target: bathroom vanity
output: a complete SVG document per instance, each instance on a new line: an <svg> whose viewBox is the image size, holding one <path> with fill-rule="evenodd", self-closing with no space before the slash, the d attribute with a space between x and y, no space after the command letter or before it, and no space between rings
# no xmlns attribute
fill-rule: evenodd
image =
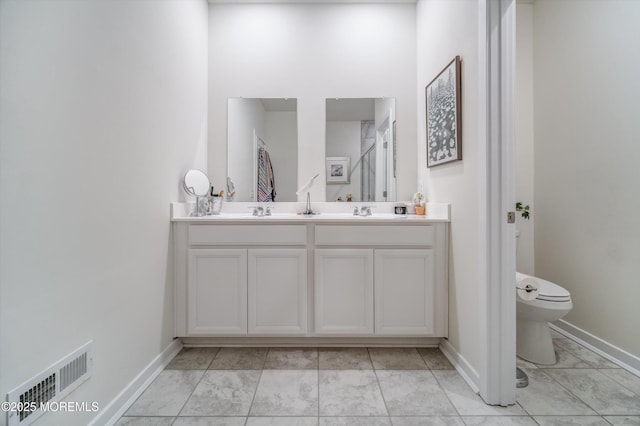
<svg viewBox="0 0 640 426"><path fill-rule="evenodd" d="M447 275L449 205L432 206L428 216L399 216L391 214L391 203L381 203L373 216L363 217L331 210L312 217L283 212L263 217L253 217L244 206L215 216L189 217L183 204L172 204L174 275L175 336L184 338L207 337L242 344L261 343L317 344L328 340L339 343L345 339L370 338L447 338L448 300ZM278 209L287 210L278 203Z"/></svg>

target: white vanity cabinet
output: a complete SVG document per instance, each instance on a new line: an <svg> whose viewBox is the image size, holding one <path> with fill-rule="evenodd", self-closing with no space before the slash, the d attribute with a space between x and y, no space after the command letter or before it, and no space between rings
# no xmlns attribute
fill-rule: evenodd
<svg viewBox="0 0 640 426"><path fill-rule="evenodd" d="M418 217L377 219L340 216L333 218L329 214L315 217L240 219L231 215L211 218L183 218L173 221L175 336L194 339L208 338L208 342L239 344L298 344L328 342L339 345L358 342L375 343L376 339L394 344L404 341L413 344L420 338L437 345L437 339L448 335L447 237L448 225L446 220L429 221Z"/></svg>
<svg viewBox="0 0 640 426"><path fill-rule="evenodd" d="M307 335L308 282L307 277L307 225L248 225L177 222L173 227L175 278L175 322L176 336L204 336Z"/></svg>
<svg viewBox="0 0 640 426"><path fill-rule="evenodd" d="M446 244L444 224L424 224L420 226L396 225L317 225L315 229L315 245L324 248L316 249L315 262L315 331L319 334L366 334L378 336L407 336L442 337L447 335L447 319Z"/></svg>
<svg viewBox="0 0 640 426"><path fill-rule="evenodd" d="M380 335L412 335L433 336L437 335L436 329L437 319L437 303L447 303L446 297L437 300L434 257L434 249L382 249L375 251L375 261L374 281L375 293L375 334Z"/></svg>
<svg viewBox="0 0 640 426"><path fill-rule="evenodd" d="M212 335L247 334L247 251L235 249L228 250L216 249L189 249L188 254L187 288L188 300L188 335Z"/></svg>
<svg viewBox="0 0 640 426"><path fill-rule="evenodd" d="M307 249L289 249L248 249L248 333L258 335L304 335L307 331Z"/></svg>
<svg viewBox="0 0 640 426"><path fill-rule="evenodd" d="M315 278L314 282L315 296L315 332L320 335L371 335L374 331L374 318L373 254L372 250L352 249L316 249L314 262L315 268Z"/></svg>

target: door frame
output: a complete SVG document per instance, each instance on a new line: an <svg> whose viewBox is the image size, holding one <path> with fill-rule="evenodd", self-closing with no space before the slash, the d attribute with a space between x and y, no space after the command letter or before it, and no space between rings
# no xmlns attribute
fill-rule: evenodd
<svg viewBox="0 0 640 426"><path fill-rule="evenodd" d="M515 80L515 15L516 0L478 0L479 22L479 94L479 188L480 200L479 231L479 277L485 288L485 303L481 304L486 327L486 347L484 364L480 376L480 394L487 404L509 406L515 403L516 336L515 299L515 224L507 223L507 214L515 208L515 128L514 114L515 104L514 94Z"/></svg>

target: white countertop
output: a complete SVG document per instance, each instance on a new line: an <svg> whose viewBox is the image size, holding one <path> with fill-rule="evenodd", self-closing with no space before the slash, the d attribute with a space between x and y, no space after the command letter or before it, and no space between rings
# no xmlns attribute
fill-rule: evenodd
<svg viewBox="0 0 640 426"><path fill-rule="evenodd" d="M196 203L171 203L171 222L226 223L235 222L250 223L296 222L303 223L315 222L324 223L406 223L417 224L427 222L450 222L450 205L443 203L426 203L426 215L398 215L393 213L395 206L403 204L402 202L374 203L356 203L320 202L311 204L312 210L320 213L315 215L304 215L297 213L304 210L305 203L299 202L257 203L235 202L231 203L224 203L220 214L198 217L190 216L189 212L193 211ZM261 206L266 209L267 204L273 208L272 216L252 216L253 206ZM372 216L356 216L352 214L354 207L372 206Z"/></svg>

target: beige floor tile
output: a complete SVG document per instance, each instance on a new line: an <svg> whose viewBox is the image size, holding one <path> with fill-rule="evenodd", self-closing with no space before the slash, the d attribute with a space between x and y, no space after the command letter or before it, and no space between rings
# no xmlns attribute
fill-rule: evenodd
<svg viewBox="0 0 640 426"><path fill-rule="evenodd" d="M429 369L434 370L450 370L454 369L453 365L449 361L443 353L437 348L419 348L418 351L427 365Z"/></svg>
<svg viewBox="0 0 640 426"><path fill-rule="evenodd" d="M386 417L319 417L319 425L322 426L391 426L392 424L390 418Z"/></svg>
<svg viewBox="0 0 640 426"><path fill-rule="evenodd" d="M423 359L415 348L369 348L369 352L375 369L398 370L413 370L428 369L427 365Z"/></svg>
<svg viewBox="0 0 640 426"><path fill-rule="evenodd" d="M169 363L166 368L167 370L176 369L206 370L218 352L220 348L183 348L179 354Z"/></svg>
<svg viewBox="0 0 640 426"><path fill-rule="evenodd" d="M250 412L250 416L254 417L269 416L318 416L318 370L263 370Z"/></svg>
<svg viewBox="0 0 640 426"><path fill-rule="evenodd" d="M531 417L523 416L463 416L462 418L466 426L536 426L536 422Z"/></svg>
<svg viewBox="0 0 640 426"><path fill-rule="evenodd" d="M569 339L565 338L566 339L557 339L555 342L556 345L564 349L581 360L587 363L591 368L604 368L615 369L620 367L592 351Z"/></svg>
<svg viewBox="0 0 640 426"><path fill-rule="evenodd" d="M637 376L621 368L615 369L600 369L599 371L623 386L624 387L638 395L640 395L640 377Z"/></svg>
<svg viewBox="0 0 640 426"><path fill-rule="evenodd" d="M244 426L246 421L246 417L178 417L172 426Z"/></svg>
<svg viewBox="0 0 640 426"><path fill-rule="evenodd" d="M252 370L210 370L207 371L180 413L181 416L247 416L257 387L261 372Z"/></svg>
<svg viewBox="0 0 640 426"><path fill-rule="evenodd" d="M262 370L268 350L267 348L221 348L208 369L231 370Z"/></svg>
<svg viewBox="0 0 640 426"><path fill-rule="evenodd" d="M204 370L164 370L158 376L129 409L125 415L128 416L176 416L180 411L204 374Z"/></svg>
<svg viewBox="0 0 640 426"><path fill-rule="evenodd" d="M426 416L420 417L414 416L416 417L393 417L391 418L393 426L464 426L464 423L460 417L456 416Z"/></svg>
<svg viewBox="0 0 640 426"><path fill-rule="evenodd" d="M121 417L115 424L114 426L171 426L174 421L174 417Z"/></svg>
<svg viewBox="0 0 640 426"><path fill-rule="evenodd" d="M575 369L562 369L560 370L546 370L548 374L601 415L640 415L640 396L625 388L598 370L592 369L577 370Z"/></svg>
<svg viewBox="0 0 640 426"><path fill-rule="evenodd" d="M529 415L595 415L598 414L548 375L545 372L554 370L531 369L526 371L529 377L529 385L525 388L516 389L516 397L517 401Z"/></svg>
<svg viewBox="0 0 640 426"><path fill-rule="evenodd" d="M431 371L406 371L378 370L376 372L390 416L422 416L445 415L458 415L441 386L439 385Z"/></svg>
<svg viewBox="0 0 640 426"><path fill-rule="evenodd" d="M293 370L310 369L318 369L318 350L315 348L270 348L264 365L264 369L289 369Z"/></svg>
<svg viewBox="0 0 640 426"><path fill-rule="evenodd" d="M640 416L603 416L611 425L616 426L640 426Z"/></svg>
<svg viewBox="0 0 640 426"><path fill-rule="evenodd" d="M485 415L489 416L506 415L518 416L528 414L517 404L507 407L495 406L486 404L479 395L473 392L456 370L444 370L442 371L433 371L434 376L447 395L449 399L459 414L463 416Z"/></svg>
<svg viewBox="0 0 640 426"><path fill-rule="evenodd" d="M318 426L318 417L249 417L247 420L246 426Z"/></svg>
<svg viewBox="0 0 640 426"><path fill-rule="evenodd" d="M319 361L319 368L325 370L374 369L368 352L366 348L320 348L318 353Z"/></svg>
<svg viewBox="0 0 640 426"><path fill-rule="evenodd" d="M374 370L319 370L320 416L388 416Z"/></svg>
<svg viewBox="0 0 640 426"><path fill-rule="evenodd" d="M603 418L599 416L534 416L534 420L541 426L609 426L610 424Z"/></svg>

